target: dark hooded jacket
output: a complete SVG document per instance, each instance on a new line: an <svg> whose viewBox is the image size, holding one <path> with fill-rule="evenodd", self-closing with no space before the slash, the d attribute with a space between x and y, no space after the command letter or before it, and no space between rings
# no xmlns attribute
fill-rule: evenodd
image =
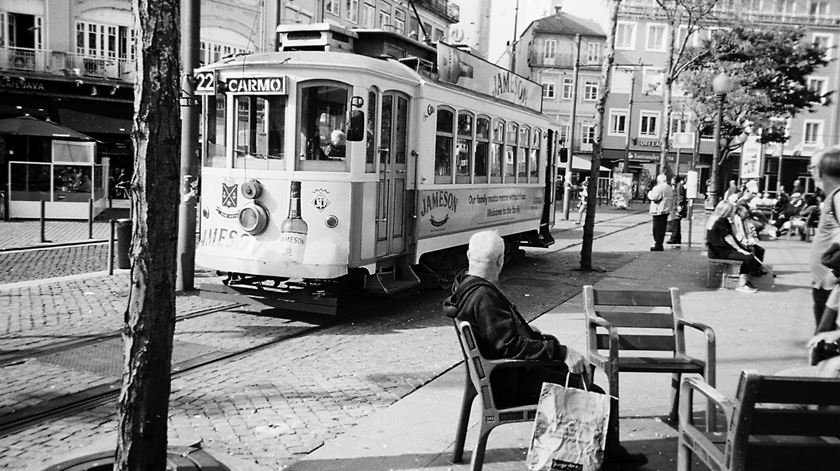
<svg viewBox="0 0 840 471"><path fill-rule="evenodd" d="M480 277L460 273L453 285L453 294L444 301L444 312L448 317L462 321L467 321L473 326L479 349L485 357L492 359L506 358L515 359L565 360L566 348L555 337L539 333L530 327L514 306L495 285Z"/></svg>

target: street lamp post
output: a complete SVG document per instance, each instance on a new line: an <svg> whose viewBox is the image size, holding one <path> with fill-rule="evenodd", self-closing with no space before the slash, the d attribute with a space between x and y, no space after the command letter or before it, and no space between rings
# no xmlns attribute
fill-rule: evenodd
<svg viewBox="0 0 840 471"><path fill-rule="evenodd" d="M718 202L719 170L721 131L723 116L723 110L726 96L731 90L731 81L728 75L722 72L712 80L712 87L718 99L718 104L717 115L714 130L714 145L709 188L707 188L707 196L705 207L706 213L711 213L714 209Z"/></svg>

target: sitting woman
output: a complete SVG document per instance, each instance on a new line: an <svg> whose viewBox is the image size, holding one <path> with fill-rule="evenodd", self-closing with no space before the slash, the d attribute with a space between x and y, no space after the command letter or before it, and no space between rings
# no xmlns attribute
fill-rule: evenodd
<svg viewBox="0 0 840 471"><path fill-rule="evenodd" d="M758 261L763 262L764 259L765 249L758 244L757 230L754 226L753 222L750 218L750 212L746 205L738 204L733 217L733 233L739 245L749 250L755 257ZM758 271L750 274L757 276L765 274L763 269L759 267Z"/></svg>
<svg viewBox="0 0 840 471"><path fill-rule="evenodd" d="M809 230L809 221L813 222L814 216L815 214L818 221L819 209L817 198L813 195L807 195L804 199L804 203L799 211L797 215L791 217L791 234L798 234L801 240L805 241Z"/></svg>
<svg viewBox="0 0 840 471"><path fill-rule="evenodd" d="M734 235L732 225L732 221L735 211L735 204L725 200L718 203L706 224L708 254L709 258L721 259L738 260L742 262L740 269L739 284L737 291L748 293L754 293L758 291L750 282L750 274L758 272L761 266L749 249L739 244Z"/></svg>

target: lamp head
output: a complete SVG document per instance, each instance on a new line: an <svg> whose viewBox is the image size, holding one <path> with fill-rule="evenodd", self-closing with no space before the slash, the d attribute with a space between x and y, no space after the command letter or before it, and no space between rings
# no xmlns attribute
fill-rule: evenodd
<svg viewBox="0 0 840 471"><path fill-rule="evenodd" d="M721 71L712 81L712 87L715 93L719 95L724 95L730 92L732 88L731 80L728 75Z"/></svg>

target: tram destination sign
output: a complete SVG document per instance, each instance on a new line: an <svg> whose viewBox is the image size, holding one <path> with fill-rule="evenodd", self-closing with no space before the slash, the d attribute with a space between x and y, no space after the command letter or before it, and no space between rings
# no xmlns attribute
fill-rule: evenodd
<svg viewBox="0 0 840 471"><path fill-rule="evenodd" d="M274 94L283 95L287 94L287 77L283 76L275 77L254 77L232 78L227 79L225 86L225 91L236 94Z"/></svg>

